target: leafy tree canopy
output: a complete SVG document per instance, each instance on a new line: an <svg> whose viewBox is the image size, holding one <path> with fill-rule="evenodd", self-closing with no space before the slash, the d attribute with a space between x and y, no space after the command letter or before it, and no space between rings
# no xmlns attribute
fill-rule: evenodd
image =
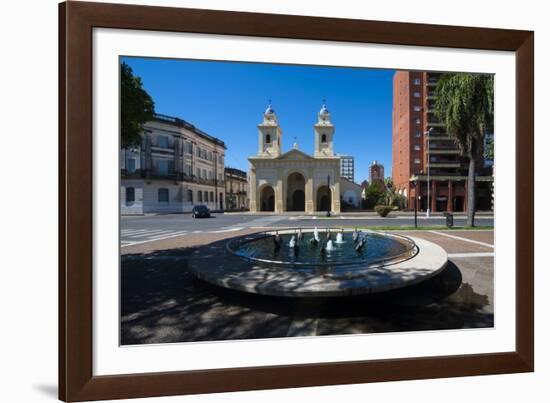
<svg viewBox="0 0 550 403"><path fill-rule="evenodd" d="M494 88L492 75L461 73L443 74L437 85L435 108L437 116L444 124L448 132L452 136L463 155L475 158L482 149L485 134L493 131L493 100Z"/></svg>
<svg viewBox="0 0 550 403"><path fill-rule="evenodd" d="M153 119L154 115L154 102L150 95L143 89L141 78L133 75L132 69L127 63L123 62L121 66L121 140L123 149L138 146L141 142L142 127L144 123Z"/></svg>

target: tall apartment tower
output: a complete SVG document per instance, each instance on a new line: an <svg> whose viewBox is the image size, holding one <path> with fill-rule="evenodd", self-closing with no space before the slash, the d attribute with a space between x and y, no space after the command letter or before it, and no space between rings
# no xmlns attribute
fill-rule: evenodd
<svg viewBox="0 0 550 403"><path fill-rule="evenodd" d="M406 197L408 208L412 209L416 200L419 210L444 211L467 211L467 161L461 156L458 148L451 137L447 134L444 125L436 117L434 108L436 87L441 73L398 71L393 76L392 148L392 178L397 191ZM476 174L476 209L487 210L491 209L491 192L492 176L481 161Z"/></svg>
<svg viewBox="0 0 550 403"><path fill-rule="evenodd" d="M354 182L354 158L353 156L345 155L341 155L340 158L340 176L345 178L349 180L350 181Z"/></svg>

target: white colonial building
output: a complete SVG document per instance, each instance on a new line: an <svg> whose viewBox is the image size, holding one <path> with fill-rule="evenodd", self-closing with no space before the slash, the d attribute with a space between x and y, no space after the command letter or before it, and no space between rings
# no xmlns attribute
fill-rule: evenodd
<svg viewBox="0 0 550 403"><path fill-rule="evenodd" d="M121 214L170 213L190 212L194 205L204 205L213 210L223 210L225 197L224 176L224 159L226 147L223 141L211 136L182 119L163 115L155 115L154 120L145 124L142 143L134 149L121 149L121 179L120 194Z"/></svg>
<svg viewBox="0 0 550 403"><path fill-rule="evenodd" d="M273 107L269 105L263 115L263 120L258 126L258 153L250 158L249 188L250 212L269 211L279 213L290 211L302 211L309 213L330 211L334 213L340 213L343 203L359 208L361 189L359 185L342 177L340 157L334 152L334 136L335 128L332 122L327 108L324 104L318 114L318 119L314 126L314 155L309 155L299 150L296 142L290 151L283 152L281 147L282 139L282 131Z"/></svg>

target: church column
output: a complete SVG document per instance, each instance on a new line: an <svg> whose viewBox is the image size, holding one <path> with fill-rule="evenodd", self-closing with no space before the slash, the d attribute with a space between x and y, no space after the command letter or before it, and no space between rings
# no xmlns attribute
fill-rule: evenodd
<svg viewBox="0 0 550 403"><path fill-rule="evenodd" d="M305 192L305 209L306 213L314 213L315 209L314 197L313 192L313 174L312 169L308 170L308 178L306 179Z"/></svg>
<svg viewBox="0 0 550 403"><path fill-rule="evenodd" d="M340 183L336 180L333 186L332 187L332 211L336 214L340 214L341 210L340 195Z"/></svg>
<svg viewBox="0 0 550 403"><path fill-rule="evenodd" d="M257 212L257 186L255 169L253 167L250 171L249 180L248 187L249 185L249 206L250 212Z"/></svg>
<svg viewBox="0 0 550 403"><path fill-rule="evenodd" d="M277 181L277 185L275 191L275 212L278 213L283 213L284 211L283 196L284 198L283 189L283 181L280 177Z"/></svg>

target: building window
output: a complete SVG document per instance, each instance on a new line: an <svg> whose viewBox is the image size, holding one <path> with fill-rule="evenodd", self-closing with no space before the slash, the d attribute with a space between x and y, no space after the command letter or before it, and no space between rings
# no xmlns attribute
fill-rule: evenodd
<svg viewBox="0 0 550 403"><path fill-rule="evenodd" d="M266 134L265 140L266 144L270 144L271 142L271 138L270 134Z"/></svg>
<svg viewBox="0 0 550 403"><path fill-rule="evenodd" d="M127 187L126 190L126 204L129 204L134 202L135 200L135 188L133 187Z"/></svg>
<svg viewBox="0 0 550 403"><path fill-rule="evenodd" d="M202 198L202 192L200 189L198 192L198 202L202 202L203 201Z"/></svg>
<svg viewBox="0 0 550 403"><path fill-rule="evenodd" d="M193 191L190 189L188 189L187 192L187 199L189 202L193 202Z"/></svg>
<svg viewBox="0 0 550 403"><path fill-rule="evenodd" d="M213 160L212 157L212 152L210 151L208 151L208 160L212 161Z"/></svg>
<svg viewBox="0 0 550 403"><path fill-rule="evenodd" d="M416 124L420 124L421 123L421 119L420 118L416 118L415 121Z"/></svg>
<svg viewBox="0 0 550 403"><path fill-rule="evenodd" d="M326 134L322 134L321 141L322 143L326 143L327 141Z"/></svg>
<svg viewBox="0 0 550 403"><path fill-rule="evenodd" d="M127 172L131 173L135 172L136 168L136 159L134 158L128 158L127 163Z"/></svg>
<svg viewBox="0 0 550 403"><path fill-rule="evenodd" d="M192 142L187 142L186 145L187 153L192 154L193 152L193 146Z"/></svg>
<svg viewBox="0 0 550 403"><path fill-rule="evenodd" d="M416 144L415 146L414 144L414 150L416 151L420 151L420 145Z"/></svg>
<svg viewBox="0 0 550 403"><path fill-rule="evenodd" d="M168 173L168 168L169 164L168 161L164 160L161 160L157 162L157 170L158 174L163 175L167 175Z"/></svg>
<svg viewBox="0 0 550 403"><path fill-rule="evenodd" d="M158 136L157 139L157 146L161 148L168 148L168 137L166 136Z"/></svg>
<svg viewBox="0 0 550 403"><path fill-rule="evenodd" d="M416 85L420 85L421 84L421 80L419 78L415 78L414 80L414 84Z"/></svg>
<svg viewBox="0 0 550 403"><path fill-rule="evenodd" d="M414 92L413 95L415 98L420 98L421 95L420 92Z"/></svg>
<svg viewBox="0 0 550 403"><path fill-rule="evenodd" d="M414 107L414 111L419 112L422 110L421 106L415 105Z"/></svg>
<svg viewBox="0 0 550 403"><path fill-rule="evenodd" d="M207 174L206 169L203 169L202 172L202 177L205 179L207 179Z"/></svg>
<svg viewBox="0 0 550 403"><path fill-rule="evenodd" d="M158 191L158 202L164 203L168 203L169 201L169 189L165 188L159 188Z"/></svg>
<svg viewBox="0 0 550 403"><path fill-rule="evenodd" d="M214 202L214 193L212 192L210 192L210 202Z"/></svg>
<svg viewBox="0 0 550 403"><path fill-rule="evenodd" d="M420 164L420 159L419 158L415 158L414 161L415 164Z"/></svg>
<svg viewBox="0 0 550 403"><path fill-rule="evenodd" d="M418 139L419 138L422 136L421 131L417 131L415 135Z"/></svg>

